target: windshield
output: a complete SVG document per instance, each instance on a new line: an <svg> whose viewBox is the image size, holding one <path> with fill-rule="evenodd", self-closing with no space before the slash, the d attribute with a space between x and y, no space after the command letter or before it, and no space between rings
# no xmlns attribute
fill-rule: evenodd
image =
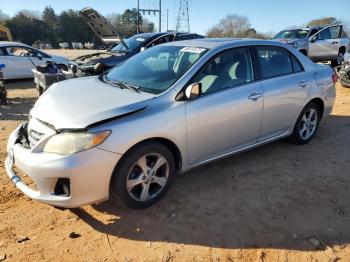
<svg viewBox="0 0 350 262"><path fill-rule="evenodd" d="M127 47L122 43L120 43L111 49L112 52L130 52L139 47L146 39L147 38L140 37L136 35L136 36L131 37L123 40Z"/></svg>
<svg viewBox="0 0 350 262"><path fill-rule="evenodd" d="M278 39L295 38L300 39L304 38L308 35L309 31L310 30L306 30L296 29L294 30L287 30L279 32L274 38L274 39Z"/></svg>
<svg viewBox="0 0 350 262"><path fill-rule="evenodd" d="M155 46L130 58L124 63L116 67L105 76L106 81L116 81L126 83L138 87L140 91L158 94L166 90L176 82L199 58L203 56L207 49L201 48L178 46Z"/></svg>

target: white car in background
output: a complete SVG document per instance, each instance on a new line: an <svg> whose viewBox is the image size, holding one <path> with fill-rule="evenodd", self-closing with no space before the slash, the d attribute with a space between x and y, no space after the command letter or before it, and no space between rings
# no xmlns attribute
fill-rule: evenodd
<svg viewBox="0 0 350 262"><path fill-rule="evenodd" d="M68 64L69 60L63 57L51 55L29 46L21 43L13 42L0 41L0 64L5 64L6 67L3 69L3 73L4 79L11 79L32 78L33 74L32 69L35 69L36 66L46 64L47 61L51 61L54 62L64 69L68 68Z"/></svg>

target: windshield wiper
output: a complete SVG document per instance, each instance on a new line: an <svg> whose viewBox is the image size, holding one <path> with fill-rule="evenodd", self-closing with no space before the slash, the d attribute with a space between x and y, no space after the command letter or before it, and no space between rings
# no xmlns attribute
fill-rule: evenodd
<svg viewBox="0 0 350 262"><path fill-rule="evenodd" d="M122 88L126 88L132 91L139 93L142 93L139 91L140 87L125 82L114 80L108 80L106 76L104 76L104 78L105 82L106 82L114 86L116 85Z"/></svg>

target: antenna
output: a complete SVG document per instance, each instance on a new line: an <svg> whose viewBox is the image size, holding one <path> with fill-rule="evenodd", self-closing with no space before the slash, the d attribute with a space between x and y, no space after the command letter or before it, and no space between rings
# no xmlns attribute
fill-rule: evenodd
<svg viewBox="0 0 350 262"><path fill-rule="evenodd" d="M188 32L190 31L189 18L189 7L188 0L180 0L179 7L179 11L177 19L176 30L178 32Z"/></svg>

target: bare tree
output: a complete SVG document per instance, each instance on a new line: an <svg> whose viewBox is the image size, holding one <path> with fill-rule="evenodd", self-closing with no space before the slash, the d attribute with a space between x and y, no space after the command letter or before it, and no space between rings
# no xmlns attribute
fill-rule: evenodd
<svg viewBox="0 0 350 262"><path fill-rule="evenodd" d="M229 14L224 18L219 21L219 23L215 25L207 31L207 36L214 37L227 37L231 38L240 37L244 37L246 32L250 29L251 25L248 18L246 16L242 16L234 14Z"/></svg>

